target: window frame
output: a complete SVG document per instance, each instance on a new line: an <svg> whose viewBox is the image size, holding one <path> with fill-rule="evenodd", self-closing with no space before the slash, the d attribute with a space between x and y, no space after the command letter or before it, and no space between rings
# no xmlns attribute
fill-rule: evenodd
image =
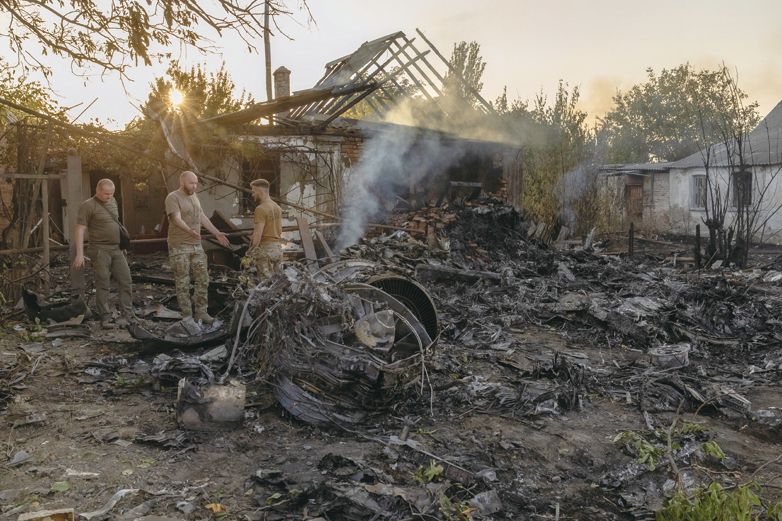
<svg viewBox="0 0 782 521"><path fill-rule="evenodd" d="M754 173L750 170L742 170L744 171L733 172L730 178L732 194L731 197L731 209L737 210L752 206L753 202L753 193ZM741 189L741 185L749 185L748 188L744 186L744 190ZM741 179L747 179L744 181Z"/></svg>
<svg viewBox="0 0 782 521"><path fill-rule="evenodd" d="M708 176L705 174L692 174L690 206L692 210L705 210L708 203ZM703 181L702 193L703 197L703 204L698 204L699 188L699 181Z"/></svg>

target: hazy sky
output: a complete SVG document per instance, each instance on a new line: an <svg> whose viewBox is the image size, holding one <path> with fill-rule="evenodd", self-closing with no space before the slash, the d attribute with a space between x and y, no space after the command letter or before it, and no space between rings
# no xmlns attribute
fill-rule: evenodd
<svg viewBox="0 0 782 521"><path fill-rule="evenodd" d="M581 108L593 116L603 114L611 105L611 95L645 80L647 66L658 71L688 62L696 67L713 69L722 62L738 70L740 87L759 103L762 116L782 99L782 0L749 0L740 3L726 0L658 0L654 2L551 0L544 2L488 0L481 2L458 0L398 0L389 3L372 0L308 0L316 24L308 25L297 0L290 0L295 20L280 20L292 40L277 34L272 40L272 70L283 65L292 71L292 90L309 89L323 74L323 64L354 51L362 42L402 30L411 38L419 27L447 58L457 41L478 41L485 66L483 96L493 101L507 85L509 99L531 100L541 90L551 98L560 79L582 90ZM67 106L100 98L79 121L98 118L104 123L110 118L123 125L138 112L131 106L146 100L153 75L161 75L166 66L139 69L130 74L136 81L126 84L127 95L116 77L92 78L86 82L71 77L68 65L57 66L53 84L62 97L59 104ZM236 39L226 38L215 43L226 47L223 59L236 84L252 93L257 101L266 100L263 55L251 54ZM208 58L193 52L180 57L186 64L201 63ZM210 57L209 62L219 68L220 58ZM72 118L82 109L75 109Z"/></svg>

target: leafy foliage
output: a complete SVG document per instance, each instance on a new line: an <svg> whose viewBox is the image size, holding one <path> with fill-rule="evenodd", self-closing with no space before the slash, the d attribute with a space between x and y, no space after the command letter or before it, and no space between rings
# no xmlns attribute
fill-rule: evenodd
<svg viewBox="0 0 782 521"><path fill-rule="evenodd" d="M416 472L411 474L414 480L419 483L427 483L431 482L444 471L443 465L436 464L434 460L430 460L430 464L427 469L420 465Z"/></svg>
<svg viewBox="0 0 782 521"><path fill-rule="evenodd" d="M679 492L670 500L664 500L662 509L656 512L656 521L752 521L760 518L755 513L755 508L760 506L760 488L754 481L739 487L729 494L719 483L715 482L707 487L700 487L693 490L690 497Z"/></svg>
<svg viewBox="0 0 782 521"><path fill-rule="evenodd" d="M577 193L565 193L564 189L572 189L576 183L561 184L567 174L576 170L579 165L589 166L596 164L596 148L593 134L586 125L587 114L577 108L580 92L576 86L570 92L566 83L560 81L553 103L549 103L548 97L541 92L534 98L531 108L529 103L517 100L509 105L506 92L494 102L495 109L514 127L518 128L523 137L524 185L523 202L526 216L537 222L556 223L564 204L581 199L590 192L593 198L601 196L593 183L596 179L579 179L578 187L584 190ZM593 199L584 199L581 210L584 214L597 212L587 212L587 206L592 205ZM584 218L582 223L591 227L591 221Z"/></svg>
<svg viewBox="0 0 782 521"><path fill-rule="evenodd" d="M700 446L698 450L700 450L706 455L712 454L719 459L725 459L725 454L719 445L714 441L709 441Z"/></svg>
<svg viewBox="0 0 782 521"><path fill-rule="evenodd" d="M253 98L243 90L239 96L235 97L236 86L225 68L225 61L217 72L206 72L206 66L196 65L189 70L184 69L175 61L171 61L164 77L157 78L151 85L150 99L156 98L164 103L169 103L173 89L179 91L185 97L178 108L192 117L203 119L226 113L234 112L245 108L254 103Z"/></svg>
<svg viewBox="0 0 782 521"><path fill-rule="evenodd" d="M6 62L3 57L0 57L0 97L12 102L48 115L54 115L60 112L58 105L49 92L40 82L30 80L27 75L21 72L19 68L13 67ZM4 106L0 111L13 114L16 119L22 119L28 115Z"/></svg>
<svg viewBox="0 0 782 521"><path fill-rule="evenodd" d="M214 52L215 48L208 38L208 27L219 36L230 32L239 35L251 51L255 51L254 40L263 38L263 26L264 2L243 3L232 0L198 4L184 0L148 0L146 4L130 0L112 0L104 3L94 0L70 0L59 2L50 2L38 0L1 0L0 11L8 21L5 32L0 36L23 63L48 75L52 72L45 62L47 55L69 59L76 69L92 65L106 71L118 71L123 77L127 77L127 67L141 63L145 66L172 56L165 48L172 44L195 48L203 52ZM284 0L270 0L270 14L275 19L281 15L292 15ZM307 20L312 20L305 0L300 0L300 9L307 13ZM153 50L156 46L164 49L161 53Z"/></svg>
<svg viewBox="0 0 782 521"><path fill-rule="evenodd" d="M705 147L721 140L718 129L727 122L753 127L759 120L756 102L740 107L736 105L725 65L714 71L696 70L687 62L671 70L663 69L658 76L651 67L647 69L647 81L613 97L614 107L600 121L599 138L606 142L608 154L607 163L646 163L652 161L675 161L697 152ZM742 91L738 92L739 99L744 100L748 96Z"/></svg>
<svg viewBox="0 0 782 521"><path fill-rule="evenodd" d="M662 448L653 445L640 435L634 432L622 432L614 438L613 443L620 441L628 442L632 443L636 451L638 463L645 464L650 471L654 471L659 461L665 454ZM678 444L673 443L673 449L678 448Z"/></svg>
<svg viewBox="0 0 782 521"><path fill-rule="evenodd" d="M472 514L471 516L472 509L468 501L462 502L455 500L440 492L438 496L438 500L440 505L439 511L447 521L472 521L473 519Z"/></svg>
<svg viewBox="0 0 782 521"><path fill-rule="evenodd" d="M469 43L462 41L454 45L454 49L449 62L455 73L449 70L444 77L443 92L444 96L456 97L466 101L472 105L476 104L477 100L473 93L463 84L465 82L480 93L483 87L482 78L486 65L479 53L480 45L475 41ZM463 83L459 76L464 80Z"/></svg>

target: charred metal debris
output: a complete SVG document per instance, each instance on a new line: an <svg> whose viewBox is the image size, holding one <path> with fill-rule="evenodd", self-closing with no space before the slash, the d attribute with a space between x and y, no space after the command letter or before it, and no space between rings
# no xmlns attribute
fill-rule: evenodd
<svg viewBox="0 0 782 521"><path fill-rule="evenodd" d="M203 384L221 383L230 378L267 384L269 394L293 416L310 424L356 425L375 414L420 400L429 407L468 406L509 417L528 417L585 409L595 393L618 400L629 400L649 411L675 411L683 400L687 411L706 405L746 411L752 407L740 396L754 381L780 365L782 330L778 317L782 305L773 282L775 270L744 273L683 271L649 259L640 262L601 253L600 247L557 250L526 236L528 225L514 208L485 196L481 200L459 201L435 212L446 225L432 228L424 241L403 232L364 240L340 253L341 261L311 267L289 262L281 275L250 288L238 284L229 320L203 329L194 324L177 323L160 336L135 330L145 345L191 350L224 343L220 357L157 356L151 370L152 378L190 377ZM520 335L531 323L558 333L567 345L583 344L628 355L625 362L594 366L576 349L557 350L526 342ZM490 381L478 374L467 375L456 354L465 350L502 368L503 381ZM718 356L730 377L708 375L699 363ZM737 379L726 363L744 363L750 361L753 376ZM430 207L409 216L433 215ZM458 386L457 392L434 394Z"/></svg>
<svg viewBox="0 0 782 521"><path fill-rule="evenodd" d="M290 513L306 507L310 514L336 519L408 519L411 512L433 515L458 503L484 516L501 511L517 517L555 507L551 498L537 492L538 484L581 478L620 500L611 507L640 519L650 518L667 477L638 463L631 444L625 449L632 463L608 466L584 449L570 455L574 476L551 475L555 464L528 448L527 441L503 434L492 438L466 426L465 415L512 420L532 433L544 430L549 420L590 422L594 410L610 402L640 409L651 434L662 428L660 412L721 414L745 422L749 414L774 428L782 422L778 411L758 409L745 397L754 385L776 385L782 360L780 265L738 273L723 269L698 272L645 256L606 255L606 242L560 250L529 237L530 226L514 208L485 196L397 215L400 224L416 223L423 236L401 232L368 238L340 252L336 263L322 255L316 266L287 261L278 277L247 285L222 274L218 284L226 308L209 328L186 320L170 325L171 313L158 314L130 331L143 342L140 356L108 355L90 363L79 383L102 386L110 393L140 392L169 411L157 389L179 387L176 412L179 429L145 429L132 441L185 453L207 432L243 426L260 434L259 411L278 406L319 434L373 442L357 457L334 453L309 459L305 469L271 460L250 481L261 509ZM42 345L30 344L0 371L0 397L11 396L47 355ZM690 461L697 445L715 435L706 432L678 436L674 462ZM419 427L423 419L467 429L447 440ZM592 512L597 519L604 508L584 503L581 495L563 497L562 509ZM99 443L118 443L116 431L84 433ZM410 485L411 476L429 469L443 478ZM302 492L270 504L268 499L292 489ZM557 342L546 342L531 330L544 331ZM658 493L639 493L651 481ZM418 441L429 437L436 442L432 447ZM25 422L41 421L33 414Z"/></svg>

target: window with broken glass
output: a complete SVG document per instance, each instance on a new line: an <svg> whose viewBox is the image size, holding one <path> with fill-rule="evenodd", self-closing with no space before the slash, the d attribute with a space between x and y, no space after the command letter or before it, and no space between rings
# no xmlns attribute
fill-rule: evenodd
<svg viewBox="0 0 782 521"><path fill-rule="evenodd" d="M733 208L741 208L749 206L752 204L752 172L743 171L733 173L732 178Z"/></svg>
<svg viewBox="0 0 782 521"><path fill-rule="evenodd" d="M706 207L708 189L707 191L707 177L704 175L693 176L693 197L692 204L693 208L700 209Z"/></svg>

